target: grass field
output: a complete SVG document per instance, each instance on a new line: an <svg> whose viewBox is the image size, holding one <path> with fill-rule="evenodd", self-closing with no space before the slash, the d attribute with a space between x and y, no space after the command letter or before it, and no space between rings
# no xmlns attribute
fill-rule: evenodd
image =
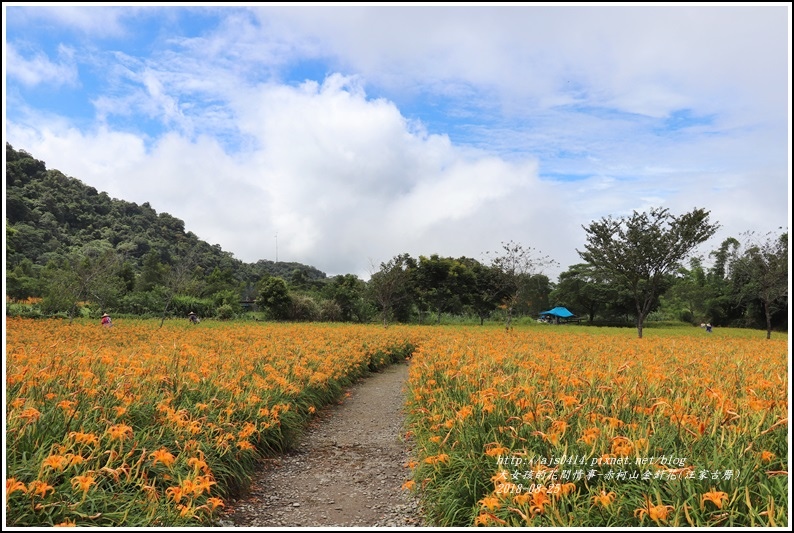
<svg viewBox="0 0 794 533"><path fill-rule="evenodd" d="M288 447L308 419L321 405L338 400L344 389L358 377L412 354L407 405L408 435L416 451L412 480L405 489L418 490L437 525L582 526L678 525L779 526L788 525L788 340L784 334L765 341L763 331L716 330L710 335L697 328L648 328L642 340L630 329L524 326L507 333L503 328L305 324L205 321L197 326L181 321L117 319L114 328L104 329L94 321L6 319L6 525L155 526L210 525L227 498L244 489L260 458Z"/></svg>

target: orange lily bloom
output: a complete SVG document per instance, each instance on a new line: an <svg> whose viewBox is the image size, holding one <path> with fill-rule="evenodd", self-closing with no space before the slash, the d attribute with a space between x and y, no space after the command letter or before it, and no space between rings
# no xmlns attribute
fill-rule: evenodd
<svg viewBox="0 0 794 533"><path fill-rule="evenodd" d="M165 466L170 467L175 461L175 456L165 449L166 448L162 448L152 453L148 456L152 459L152 465L155 465L159 462L163 463Z"/></svg>
<svg viewBox="0 0 794 533"><path fill-rule="evenodd" d="M615 492L608 492L601 490L600 494L596 495L591 498L594 504L597 503L603 507L607 507L614 501L615 497Z"/></svg>
<svg viewBox="0 0 794 533"><path fill-rule="evenodd" d="M54 487L45 482L38 480L34 480L28 484L28 493L37 495L42 497L46 497L47 492L55 492Z"/></svg>
<svg viewBox="0 0 794 533"><path fill-rule="evenodd" d="M501 505L498 498L491 496L482 498L479 502L489 510L498 509Z"/></svg>
<svg viewBox="0 0 794 533"><path fill-rule="evenodd" d="M91 476L79 475L81 476L76 476L71 479L71 483L74 489L78 488L84 493L88 491L91 485L95 483L95 478Z"/></svg>
<svg viewBox="0 0 794 533"><path fill-rule="evenodd" d="M712 490L703 494L701 497L701 508L706 501L711 501L716 505L718 509L722 509L723 501L728 500L728 494L724 492L716 491L712 486Z"/></svg>
<svg viewBox="0 0 794 533"><path fill-rule="evenodd" d="M23 492L27 492L26 486L23 482L19 481L12 477L6 479L6 497L7 497L14 492L19 491Z"/></svg>

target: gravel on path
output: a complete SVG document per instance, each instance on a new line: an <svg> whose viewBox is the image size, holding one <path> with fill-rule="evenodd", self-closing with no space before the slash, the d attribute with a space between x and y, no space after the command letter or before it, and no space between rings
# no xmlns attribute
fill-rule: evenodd
<svg viewBox="0 0 794 533"><path fill-rule="evenodd" d="M408 364L398 363L359 381L346 392L344 400L319 411L294 449L267 462L264 468L253 476L250 490L244 497L229 503L218 525L226 527L425 527L418 498L401 487L409 478L410 470L405 464L410 460L410 447L404 440L404 403Z"/></svg>

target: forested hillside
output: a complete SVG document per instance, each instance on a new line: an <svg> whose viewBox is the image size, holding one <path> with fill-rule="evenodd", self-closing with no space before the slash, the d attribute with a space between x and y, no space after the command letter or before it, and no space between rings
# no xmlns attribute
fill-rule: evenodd
<svg viewBox="0 0 794 533"><path fill-rule="evenodd" d="M46 280L52 277L52 271L66 264L90 258L98 259L109 251L114 251L113 261L121 262L118 273L129 291L150 288L174 268L188 266L194 282L204 287L194 287L193 294L208 296L222 289L242 290L240 298L255 297L253 285L264 276L277 276L289 279L294 276L310 281L326 279L326 275L316 268L298 263L261 260L252 264L243 263L217 245L211 245L186 229L183 221L165 212L158 213L148 202L141 205L114 198L54 169L47 169L45 163L6 144L6 254L7 296L17 299L47 296Z"/></svg>

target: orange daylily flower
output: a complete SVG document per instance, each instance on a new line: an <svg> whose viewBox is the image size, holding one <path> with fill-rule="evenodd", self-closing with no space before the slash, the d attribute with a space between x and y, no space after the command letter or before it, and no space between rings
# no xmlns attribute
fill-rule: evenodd
<svg viewBox="0 0 794 533"><path fill-rule="evenodd" d="M12 477L6 479L6 499L11 494L16 491L27 492L26 486L23 482L19 481Z"/></svg>
<svg viewBox="0 0 794 533"><path fill-rule="evenodd" d="M76 476L71 479L71 484L73 488L78 489L78 488L84 493L88 491L91 485L95 484L95 479L93 476L85 475L79 475L81 476Z"/></svg>
<svg viewBox="0 0 794 533"><path fill-rule="evenodd" d="M498 444L494 445L496 446L491 445L485 452L487 456L493 457L497 457L503 455L510 450L506 447L502 446Z"/></svg>
<svg viewBox="0 0 794 533"><path fill-rule="evenodd" d="M776 459L776 455L770 451L764 450L763 452L762 450L760 457L762 462L771 462L775 457Z"/></svg>
<svg viewBox="0 0 794 533"><path fill-rule="evenodd" d="M719 491L716 491L712 486L712 490L703 494L701 497L701 508L706 501L710 501L716 505L718 509L722 509L723 503L725 501L729 498L727 493Z"/></svg>
<svg viewBox="0 0 794 533"><path fill-rule="evenodd" d="M551 501L547 494L545 487L541 487L539 490L535 490L532 494L532 501L530 507L530 511L534 514L543 514L545 505L551 503Z"/></svg>
<svg viewBox="0 0 794 533"><path fill-rule="evenodd" d="M179 503L185 494L181 486L173 486L166 489L166 495L170 498L176 503Z"/></svg>
<svg viewBox="0 0 794 533"><path fill-rule="evenodd" d="M176 457L164 448L162 448L154 452L149 455L150 459L152 459L152 465L154 466L159 462L163 463L166 467L170 467L175 461Z"/></svg>
<svg viewBox="0 0 794 533"><path fill-rule="evenodd" d="M46 497L48 492L55 492L54 487L43 481L38 480L34 480L28 484L28 494L34 494L41 497Z"/></svg>
<svg viewBox="0 0 794 533"><path fill-rule="evenodd" d="M221 499L216 497L211 497L207 499L207 502L210 506L210 510L214 510L218 507L225 507L225 505Z"/></svg>
<svg viewBox="0 0 794 533"><path fill-rule="evenodd" d="M42 466L45 466L61 472L63 470L69 465L69 460L67 457L59 455L53 455L48 457L42 462Z"/></svg>
<svg viewBox="0 0 794 533"><path fill-rule="evenodd" d="M615 492L607 492L601 489L600 494L596 495L591 498L594 504L598 503L603 507L607 507L614 501L615 497Z"/></svg>
<svg viewBox="0 0 794 533"><path fill-rule="evenodd" d="M487 496L478 501L489 510L497 509L501 507L501 504L498 498L491 496Z"/></svg>
<svg viewBox="0 0 794 533"><path fill-rule="evenodd" d="M98 445L99 441L98 437L92 433L74 432L69 433L69 437L75 440L76 443L87 445Z"/></svg>
<svg viewBox="0 0 794 533"><path fill-rule="evenodd" d="M110 436L111 440L125 440L125 439L133 436L133 432L132 427L125 424L118 424L112 426L107 430L107 434Z"/></svg>
<svg viewBox="0 0 794 533"><path fill-rule="evenodd" d="M661 521L666 521L670 512L674 510L674 507L670 505L653 505L646 496L646 506L635 510L634 515L635 517L639 517L641 521L647 516L652 520L658 523Z"/></svg>

